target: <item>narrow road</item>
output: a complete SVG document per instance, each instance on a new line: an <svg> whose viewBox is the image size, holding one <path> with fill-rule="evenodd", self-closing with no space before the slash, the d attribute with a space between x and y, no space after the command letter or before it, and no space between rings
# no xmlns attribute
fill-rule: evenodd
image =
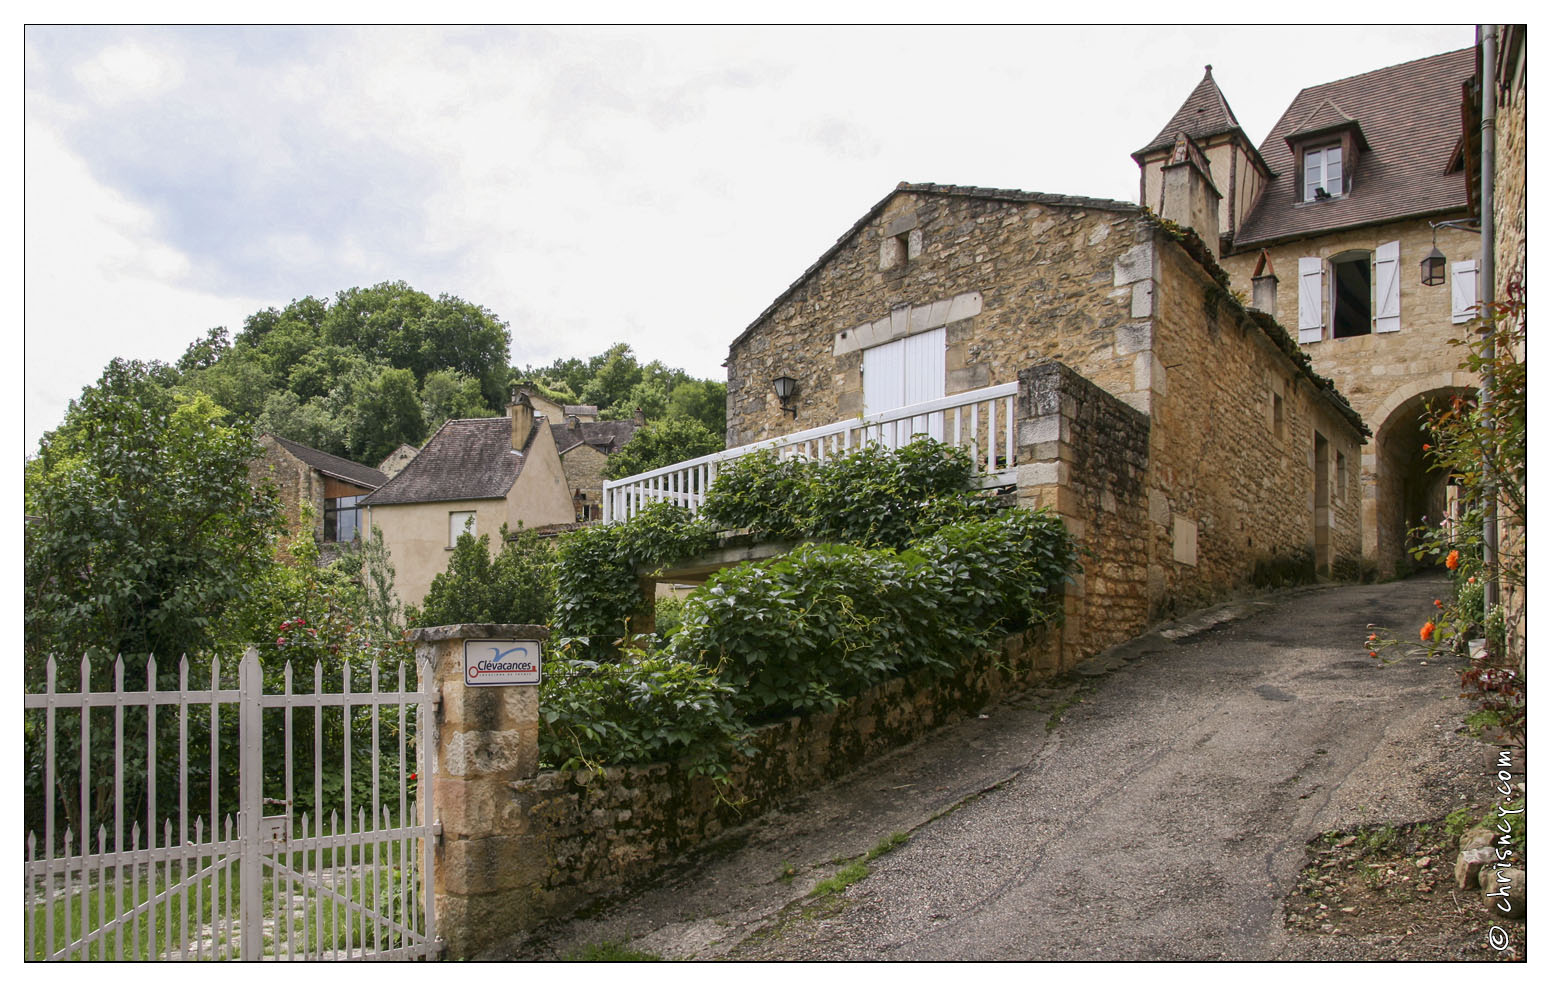
<svg viewBox="0 0 1551 987"><path fill-rule="evenodd" d="M1441 578L1419 578L1397 583L1303 590L1234 608L1239 618L1192 635L1190 623L1132 646L1131 658L1078 693L1045 689L986 711L986 716L945 730L753 825L719 853L691 861L646 889L586 918L554 927L512 948L515 957L562 956L579 944L612 940L672 957L792 960L1230 960L1368 958L1360 941L1291 935L1282 927L1281 900L1296 883L1307 840L1326 830L1367 822L1406 822L1440 816L1452 809L1460 785L1483 772L1480 746L1455 734L1466 708L1458 696L1456 664L1399 647L1388 665L1368 659L1362 645L1371 623L1386 626L1407 645L1445 587ZM894 830L911 833L908 843L870 862L871 873L819 907L802 898L817 881Z"/></svg>

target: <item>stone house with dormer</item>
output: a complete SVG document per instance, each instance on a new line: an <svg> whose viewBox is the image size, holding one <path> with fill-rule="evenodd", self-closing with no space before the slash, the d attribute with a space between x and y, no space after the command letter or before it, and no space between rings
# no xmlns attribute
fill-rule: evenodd
<svg viewBox="0 0 1551 987"><path fill-rule="evenodd" d="M1244 133L1208 66L1204 77L1154 139L1132 155L1140 167L1140 200L1158 213L1171 211L1163 173L1182 135L1207 158L1209 183L1221 204L1212 247L1240 295L1295 332L1316 373L1331 378L1375 433L1361 461L1363 558L1385 575L1405 566L1406 531L1425 515L1435 517L1447 509L1446 477L1429 470L1423 455L1421 422L1428 403L1471 393L1478 382L1458 369L1459 354L1446 344L1473 315L1477 299L1480 243L1466 170L1474 146L1462 138L1461 111L1471 109L1467 85L1476 72L1474 48L1445 53L1305 88L1299 92L1258 149ZM1444 278L1438 284L1422 284L1420 262L1435 248L1448 258Z"/></svg>

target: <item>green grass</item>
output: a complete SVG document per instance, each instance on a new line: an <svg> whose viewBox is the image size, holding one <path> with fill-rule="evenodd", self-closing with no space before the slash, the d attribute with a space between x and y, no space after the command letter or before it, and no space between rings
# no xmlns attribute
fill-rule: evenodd
<svg viewBox="0 0 1551 987"><path fill-rule="evenodd" d="M563 956L561 960L572 962L655 962L662 961L663 957L649 952L633 949L626 944L615 942L602 942L582 947Z"/></svg>
<svg viewBox="0 0 1551 987"><path fill-rule="evenodd" d="M908 834L897 831L881 839L866 855L865 860L869 862L883 855L892 851L907 842L909 838Z"/></svg>
<svg viewBox="0 0 1551 987"><path fill-rule="evenodd" d="M195 879L196 867L190 864L186 896L180 884L184 868L178 863L125 877L122 892L111 872L100 887L94 879L86 887L74 882L67 897L57 882L50 902L30 899L32 930L24 946L25 957L40 961L82 937L82 930L108 929L104 938L68 955L69 959L103 960L159 957L188 950L198 956L201 939L204 958L240 955L242 887L236 859L230 857L231 869ZM367 949L389 949L402 945L397 934L385 927L378 928L369 915L362 930L360 914L310 888L307 902L292 902L286 921L276 920L275 883L267 872L260 888L266 922L265 951L275 951L274 935L278 929L280 955ZM334 889L340 897L404 924L404 914L407 902L399 895L404 883L402 873L384 858L380 890L368 855L366 875L348 876L342 873ZM155 931L147 913L120 920L120 912L135 909L170 887L175 890L169 900L154 903ZM279 880L279 894L293 898L301 894L300 882L289 883ZM228 895L230 899L231 926L229 934L226 925ZM47 922L52 914L53 940L49 942ZM203 931L217 921L220 927ZM187 915L188 937L183 931Z"/></svg>
<svg viewBox="0 0 1551 987"><path fill-rule="evenodd" d="M834 875L819 882L809 895L813 897L824 897L835 894L844 890L852 884L868 876L870 871L866 864L863 860L857 860L847 865Z"/></svg>

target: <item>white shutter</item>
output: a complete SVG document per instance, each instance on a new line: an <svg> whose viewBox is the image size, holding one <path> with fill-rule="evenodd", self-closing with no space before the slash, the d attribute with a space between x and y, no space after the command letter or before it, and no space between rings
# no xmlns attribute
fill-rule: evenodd
<svg viewBox="0 0 1551 987"><path fill-rule="evenodd" d="M1452 263L1452 323L1466 323L1477 315L1478 293L1478 265L1476 260Z"/></svg>
<svg viewBox="0 0 1551 987"><path fill-rule="evenodd" d="M898 408L905 404L905 339L892 342L863 350L863 365L864 413L869 415Z"/></svg>
<svg viewBox="0 0 1551 987"><path fill-rule="evenodd" d="M1317 257L1304 257L1299 259L1299 286L1298 339L1300 343L1321 341L1323 328L1322 260Z"/></svg>
<svg viewBox="0 0 1551 987"><path fill-rule="evenodd" d="M945 397L945 327L908 337L905 341L905 387L903 404L909 405ZM927 416L917 416L910 421L909 433L925 432L941 442L942 436L943 413L935 413Z"/></svg>
<svg viewBox="0 0 1551 987"><path fill-rule="evenodd" d="M1399 255L1399 240L1379 245L1375 253L1374 274L1375 328L1377 332L1392 332L1400 330Z"/></svg>

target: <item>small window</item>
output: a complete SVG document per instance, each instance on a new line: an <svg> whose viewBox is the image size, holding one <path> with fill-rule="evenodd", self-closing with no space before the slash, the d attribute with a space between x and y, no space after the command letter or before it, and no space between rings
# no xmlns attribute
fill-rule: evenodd
<svg viewBox="0 0 1551 987"><path fill-rule="evenodd" d="M1309 150L1304 153L1303 201L1315 201L1342 195L1344 191L1342 173L1342 147L1338 145Z"/></svg>
<svg viewBox="0 0 1551 987"><path fill-rule="evenodd" d="M906 265L909 255L909 233L902 233L895 236L887 236L882 239L880 249L880 270L886 270L901 268Z"/></svg>
<svg viewBox="0 0 1551 987"><path fill-rule="evenodd" d="M361 507L357 506L364 495L352 496L326 499L324 506L324 540L329 542L349 543L359 535Z"/></svg>
<svg viewBox="0 0 1551 987"><path fill-rule="evenodd" d="M1282 438L1284 434L1284 402L1281 394L1273 394L1272 421L1273 434L1277 438Z"/></svg>
<svg viewBox="0 0 1551 987"><path fill-rule="evenodd" d="M448 548L454 548L459 537L466 532L472 536L477 536L476 527L476 512L469 511L449 513L449 539Z"/></svg>
<svg viewBox="0 0 1551 987"><path fill-rule="evenodd" d="M1357 251L1331 259L1331 292L1332 334L1335 339L1369 334L1372 330L1373 265L1371 255L1365 251Z"/></svg>
<svg viewBox="0 0 1551 987"><path fill-rule="evenodd" d="M1344 453L1338 451L1336 455L1336 481L1335 498L1339 503L1344 501L1348 482L1347 463Z"/></svg>

